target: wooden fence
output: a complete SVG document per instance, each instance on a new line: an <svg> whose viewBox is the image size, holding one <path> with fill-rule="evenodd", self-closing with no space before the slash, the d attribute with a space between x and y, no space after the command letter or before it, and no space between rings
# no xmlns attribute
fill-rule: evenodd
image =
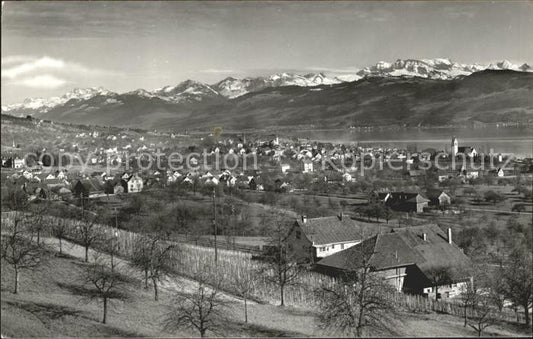
<svg viewBox="0 0 533 339"><path fill-rule="evenodd" d="M192 277L198 272L205 271L217 272L223 279L222 289L238 295L236 288L236 281L244 274L254 274L255 278L251 292L254 299L273 304L279 303L280 297L279 287L267 279L268 275L257 273L264 268L263 263L253 260L251 253L222 249L218 249L218 259L215 263L213 248L183 243L171 242L176 246L171 254L173 259L175 271L185 276ZM318 308L318 300L313 292L324 285L331 286L338 283L335 279L315 272L305 271L300 274L296 283L285 287L285 304L313 310ZM463 317L465 310L457 301L449 300L436 300L419 295L410 295L399 293L393 293L388 296L396 306L414 312L440 312ZM95 227L104 238L109 237L116 234L117 247L120 255L127 258L132 256L136 244L144 235L115 228L106 225L96 224ZM81 221L50 216L44 216L40 221L49 224L65 223L68 227L67 239L79 243L78 230L81 225ZM495 312L501 321L525 323L525 317L523 312L514 312L505 308L502 312ZM2 225L9 224L13 222L17 212L2 212L1 219ZM468 318L476 315L475 310L468 306L467 311ZM96 249L103 250L102 245L95 245Z"/></svg>

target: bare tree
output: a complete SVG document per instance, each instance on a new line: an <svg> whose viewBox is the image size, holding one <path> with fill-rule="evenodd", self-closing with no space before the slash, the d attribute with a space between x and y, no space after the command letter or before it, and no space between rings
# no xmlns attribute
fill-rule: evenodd
<svg viewBox="0 0 533 339"><path fill-rule="evenodd" d="M476 331L479 337L483 336L482 335L484 330L488 327L494 324L496 320L496 315L494 310L490 302L490 299L485 296L479 296L475 304L475 314L472 318L468 320L468 325Z"/></svg>
<svg viewBox="0 0 533 339"><path fill-rule="evenodd" d="M285 287L296 284L301 271L302 260L296 257L295 254L288 250L286 240L288 233L288 229L282 215L278 213L273 212L269 221L271 239L267 250L264 256L264 263L259 269L259 274L263 275L266 280L278 286L280 295L280 306L285 306Z"/></svg>
<svg viewBox="0 0 533 339"><path fill-rule="evenodd" d="M387 319L394 311L394 306L390 300L389 296L395 293L392 286L385 281L383 277L372 271L370 263L371 254L363 252L363 246L358 246L352 253L346 263L347 270L341 275L341 279L337 282L329 285L324 285L315 291L320 304L320 309L318 319L321 327L335 331L340 330L351 334L357 337L361 337L365 328L385 328Z"/></svg>
<svg viewBox="0 0 533 339"><path fill-rule="evenodd" d="M248 311L247 302L252 292L254 285L255 281L254 277L253 272L249 271L244 272L239 272L235 277L234 285L239 295L243 298L244 306L244 311L245 323L249 322L248 321Z"/></svg>
<svg viewBox="0 0 533 339"><path fill-rule="evenodd" d="M515 248L508 259L510 259L508 265L504 269L504 279L505 293L508 299L516 305L523 306L526 325L530 326L530 320L529 309L533 302L532 286L533 278L533 274L530 268L533 266L531 249L523 247Z"/></svg>
<svg viewBox="0 0 533 339"><path fill-rule="evenodd" d="M129 280L125 276L118 272L117 271L116 263L111 263L109 267L101 257L97 256L94 263L89 264L82 278L85 286L84 295L90 300L101 300L103 308L102 323L106 324L108 307L112 300L126 300L128 295L124 291L125 283Z"/></svg>
<svg viewBox="0 0 533 339"><path fill-rule="evenodd" d="M225 315L223 311L226 307L226 302L220 297L220 288L222 281L220 278L205 272L198 272L194 278L198 284L192 293L188 294L187 293L177 292L173 302L168 306L168 310L162 320L162 325L166 331L174 332L182 328L197 330L203 338L208 331L217 333L224 325Z"/></svg>
<svg viewBox="0 0 533 339"><path fill-rule="evenodd" d="M461 288L460 301L463 308L464 326L465 328L468 324L468 308L474 309L477 304L479 297L480 297L479 290L473 281L467 283Z"/></svg>
<svg viewBox="0 0 533 339"><path fill-rule="evenodd" d="M144 272L145 288L148 288L148 280L150 280L154 289L154 298L157 302L159 293L159 284L163 278L173 272L173 260L172 251L176 251L178 249L173 245L169 245L156 236L152 236L139 240L136 248L131 259L131 266L140 269Z"/></svg>
<svg viewBox="0 0 533 339"><path fill-rule="evenodd" d="M34 268L40 264L45 254L44 246L36 242L33 234L24 223L25 218L23 214L17 214L14 218L12 226L3 226L8 229L7 234L2 234L1 239L1 258L14 269L14 288L13 293L18 293L19 287L19 280L21 271Z"/></svg>
<svg viewBox="0 0 533 339"><path fill-rule="evenodd" d="M487 293L487 297L490 298L491 302L500 312L503 310L506 298L506 292L505 279L501 279L505 275L503 267L500 267L495 270L490 270L486 269L486 276L485 274L483 285L486 289Z"/></svg>
<svg viewBox="0 0 533 339"><path fill-rule="evenodd" d="M77 229L78 239L80 243L85 249L85 262L88 262L88 252L90 247L94 245L101 240L101 235L99 231L96 226L95 218L88 216L83 216Z"/></svg>
<svg viewBox="0 0 533 339"><path fill-rule="evenodd" d="M154 290L154 298L157 302L158 298L158 284L162 278L168 275L172 272L172 263L171 251L175 249L175 246L171 245L165 245L157 238L151 241L153 245L152 247L150 264L149 271L149 278L151 279Z"/></svg>
<svg viewBox="0 0 533 339"><path fill-rule="evenodd" d="M149 288L148 284L149 280L149 274L151 258L151 243L147 237L139 237L135 242L132 255L130 259L130 266L141 270L144 274L144 288L147 289Z"/></svg>
<svg viewBox="0 0 533 339"><path fill-rule="evenodd" d="M452 273L449 267L440 266L442 267L434 267L427 270L425 272L426 277L430 280L431 284L435 287L435 300L438 300L438 287L451 282L452 278Z"/></svg>
<svg viewBox="0 0 533 339"><path fill-rule="evenodd" d="M47 202L41 202L38 204L34 204L32 209L31 214L28 218L30 225L31 232L36 233L36 240L37 244L40 244L41 237L41 233L49 231L49 225L47 221L47 217L46 213L49 209L49 206Z"/></svg>
<svg viewBox="0 0 533 339"><path fill-rule="evenodd" d="M50 230L53 236L58 239L59 243L59 254L63 254L62 249L62 240L66 238L68 230L68 226L65 220L61 219L57 219L55 223L51 224L51 226Z"/></svg>

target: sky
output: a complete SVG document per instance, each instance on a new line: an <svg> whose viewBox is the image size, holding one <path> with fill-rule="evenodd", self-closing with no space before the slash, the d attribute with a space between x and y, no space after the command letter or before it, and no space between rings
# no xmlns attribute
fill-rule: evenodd
<svg viewBox="0 0 533 339"><path fill-rule="evenodd" d="M282 71L301 73L322 72L333 75L351 73L382 60L390 62L400 58L446 58L463 63L487 63L505 59L518 63L533 63L533 1L495 2L484 1L426 2L422 1L364 2L347 1L279 2L206 2L95 2L7 2L2 5L1 37L2 41L1 52L2 62L1 93L2 105L21 102L24 98L58 96L74 88L100 86L113 91L121 92L143 88L149 90L191 79L209 83L214 83L228 76L238 77L266 75Z"/></svg>

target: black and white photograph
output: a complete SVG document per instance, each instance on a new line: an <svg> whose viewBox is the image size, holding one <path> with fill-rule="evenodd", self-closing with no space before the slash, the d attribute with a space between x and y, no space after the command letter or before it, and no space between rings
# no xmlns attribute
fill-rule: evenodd
<svg viewBox="0 0 533 339"><path fill-rule="evenodd" d="M379 337L383 338L488 337L532 337L533 333L533 1L466 0L428 1L271 1L259 0L223 1L43 1L1 1L1 228L1 338L130 338Z"/></svg>

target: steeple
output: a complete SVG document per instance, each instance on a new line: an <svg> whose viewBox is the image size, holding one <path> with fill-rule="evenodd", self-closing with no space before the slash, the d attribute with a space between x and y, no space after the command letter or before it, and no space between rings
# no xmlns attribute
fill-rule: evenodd
<svg viewBox="0 0 533 339"><path fill-rule="evenodd" d="M454 135L452 138L451 147L452 151L452 155L455 156L458 152L458 141L456 137Z"/></svg>

